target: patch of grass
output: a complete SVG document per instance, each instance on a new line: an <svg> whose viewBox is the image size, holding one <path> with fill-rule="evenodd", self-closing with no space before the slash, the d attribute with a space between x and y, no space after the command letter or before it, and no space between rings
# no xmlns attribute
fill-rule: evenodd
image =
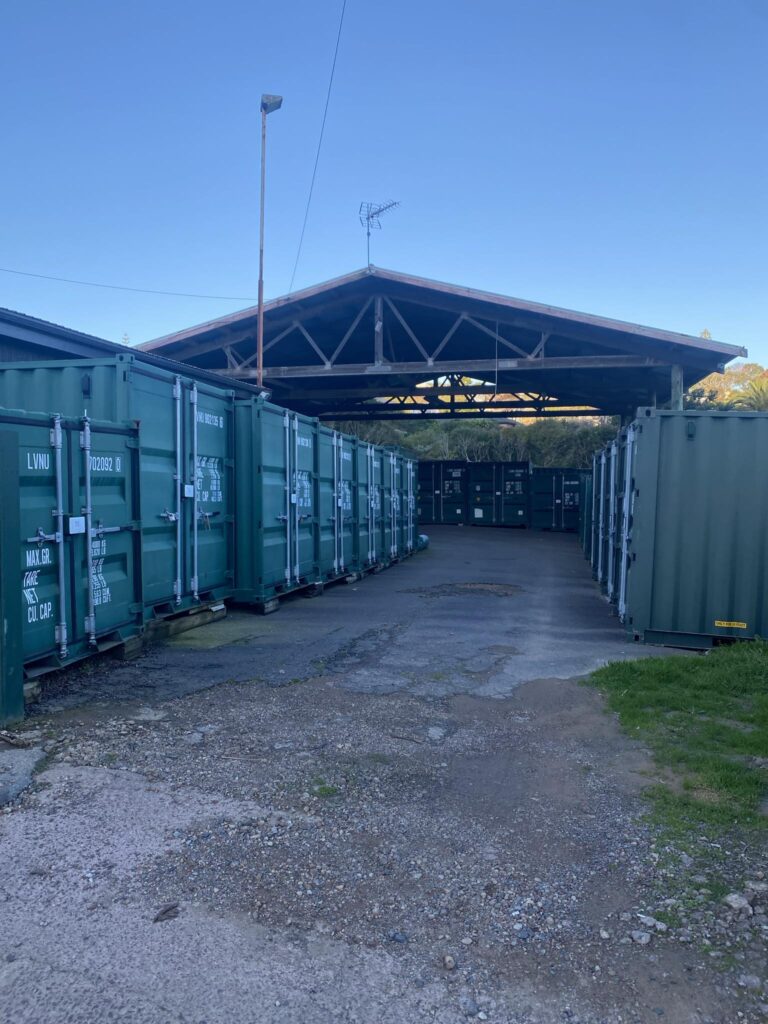
<svg viewBox="0 0 768 1024"><path fill-rule="evenodd" d="M611 664L595 672L587 682L605 693L610 708L617 713L625 731L650 746L658 766L671 776L672 785L655 785L649 792L654 804L654 818L682 837L693 829L738 825L752 829L768 828L764 806L768 785L768 643L760 641L716 648L705 656L656 658Z"/></svg>
<svg viewBox="0 0 768 1024"><path fill-rule="evenodd" d="M682 920L680 914L671 910L658 910L654 915L656 919L666 924L671 928L679 928L682 924Z"/></svg>
<svg viewBox="0 0 768 1024"><path fill-rule="evenodd" d="M338 787L328 783L323 778L318 778L313 781L311 789L312 795L323 798L329 798L338 795L339 791Z"/></svg>

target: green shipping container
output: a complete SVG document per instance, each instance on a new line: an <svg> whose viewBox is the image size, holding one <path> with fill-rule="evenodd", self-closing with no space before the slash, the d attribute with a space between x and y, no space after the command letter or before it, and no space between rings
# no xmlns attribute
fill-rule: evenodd
<svg viewBox="0 0 768 1024"><path fill-rule="evenodd" d="M727 640L768 636L768 416L762 413L732 412L677 412L643 408L627 432L626 487L629 495L623 532L625 553L619 575L619 612L632 636L647 642L703 649Z"/></svg>
<svg viewBox="0 0 768 1024"><path fill-rule="evenodd" d="M469 496L471 525L504 526L526 527L530 525L530 466L528 462L502 461L469 463Z"/></svg>
<svg viewBox="0 0 768 1024"><path fill-rule="evenodd" d="M63 361L44 363L8 363L0 366L0 405L48 412L54 410L66 417L81 417L86 413L102 421L134 421L140 425L139 493L142 540L145 613L149 617L168 614L229 596L233 588L234 434L234 392L211 382L206 374L176 373L128 354L109 359Z"/></svg>
<svg viewBox="0 0 768 1024"><path fill-rule="evenodd" d="M570 468L537 467L532 470L531 491L531 524L534 529L553 531L576 531L578 527L579 505L579 470Z"/></svg>
<svg viewBox="0 0 768 1024"><path fill-rule="evenodd" d="M358 567L357 497L356 492L357 454L355 439L319 424L317 428L317 456L319 568L322 579L328 581L355 573Z"/></svg>
<svg viewBox="0 0 768 1024"><path fill-rule="evenodd" d="M469 520L469 464L461 461L431 461L418 463L418 521L425 524L462 525Z"/></svg>
<svg viewBox="0 0 768 1024"><path fill-rule="evenodd" d="M417 513L419 522L423 524L434 524L438 522L437 515L437 507L439 503L439 496L437 492L440 487L435 484L437 463L420 461L418 468L417 495Z"/></svg>
<svg viewBox="0 0 768 1024"><path fill-rule="evenodd" d="M0 430L14 437L17 463L12 485L3 495L3 505L18 508L16 564L11 576L21 614L22 659L27 677L34 677L120 643L142 631L143 623L139 506L138 433L134 426L101 423L86 417L76 420L0 409ZM3 515L14 514L6 507Z"/></svg>
<svg viewBox="0 0 768 1024"><path fill-rule="evenodd" d="M579 539L586 558L591 559L593 500L593 473L585 471L579 474L580 485L579 490Z"/></svg>
<svg viewBox="0 0 768 1024"><path fill-rule="evenodd" d="M391 523L389 534L391 547L390 552L390 560L398 560L407 556L416 550L418 517L416 496L417 484L417 461L415 457L401 448L386 446L384 452L385 477L389 474L389 486L385 488L389 496Z"/></svg>
<svg viewBox="0 0 768 1024"><path fill-rule="evenodd" d="M316 468L318 430L316 421L255 398L235 401L237 479L235 555L236 577L233 597L246 603L266 604L280 595L321 581L320 555L326 566L333 564L333 530L330 520L335 513L329 490L321 486L324 517L329 521L321 523L318 511L318 479L322 474L324 486L332 476L333 466L323 466L320 473ZM331 452L330 441L323 456Z"/></svg>
<svg viewBox="0 0 768 1024"><path fill-rule="evenodd" d="M356 564L359 571L365 571L381 565L383 557L383 551L381 494L382 490L382 468L381 449L373 444L356 440L354 446L356 463L355 482L355 520L357 525Z"/></svg>

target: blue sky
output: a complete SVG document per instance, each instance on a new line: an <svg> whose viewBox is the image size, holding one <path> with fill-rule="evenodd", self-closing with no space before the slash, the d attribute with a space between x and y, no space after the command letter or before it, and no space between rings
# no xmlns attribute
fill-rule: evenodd
<svg viewBox="0 0 768 1024"><path fill-rule="evenodd" d="M690 333L707 328L718 339L748 346L752 356L768 363L768 136L766 132L768 7L764 0L455 0L376 3L348 0L333 96L296 288L342 274L365 264L365 239L356 215L361 200L400 200L373 240L372 261L380 266ZM0 165L0 267L140 287L236 296L256 296L258 228L258 99L264 90L284 94L284 108L270 116L266 296L287 292L296 253L340 12L340 0L301 0L270 4L230 0L137 0L121 4L92 0L28 0L4 6L0 97L3 155ZM233 310L249 303L154 296L71 286L0 273L0 304L110 338L136 343Z"/></svg>

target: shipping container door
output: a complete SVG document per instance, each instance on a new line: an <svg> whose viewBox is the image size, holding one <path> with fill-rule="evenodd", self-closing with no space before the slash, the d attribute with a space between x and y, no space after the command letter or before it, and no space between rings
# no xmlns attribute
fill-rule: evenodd
<svg viewBox="0 0 768 1024"><path fill-rule="evenodd" d="M440 522L444 524L463 524L467 521L468 509L468 469L466 465L457 465L449 463L441 463L440 468Z"/></svg>
<svg viewBox="0 0 768 1024"><path fill-rule="evenodd" d="M340 541L340 571L347 572L354 569L356 561L355 548L356 523L354 495L355 491L355 461L354 443L352 438L342 434L337 434L338 478L338 496L337 500L338 518L338 529Z"/></svg>
<svg viewBox="0 0 768 1024"><path fill-rule="evenodd" d="M402 496L402 459L394 452L390 451L388 461L390 480L390 498L392 525L391 530L391 558L398 558L403 552L403 519Z"/></svg>
<svg viewBox="0 0 768 1024"><path fill-rule="evenodd" d="M495 463L473 463L468 466L467 475L470 509L470 525L488 526L495 525L497 521L497 479L497 468Z"/></svg>
<svg viewBox="0 0 768 1024"><path fill-rule="evenodd" d="M87 644L96 648L101 638L117 639L125 632L139 627L142 621L140 544L136 514L138 507L136 484L137 439L133 434L94 425L86 418L79 436L72 431L70 448L71 488L74 499L69 524L69 538L73 548L75 571L73 591L73 620L77 629L82 622Z"/></svg>
<svg viewBox="0 0 768 1024"><path fill-rule="evenodd" d="M292 566L290 541L293 516L289 478L291 454L291 431L289 414L272 405L263 405L258 414L259 425L258 456L261 467L261 482L253 481L254 490L261 486L262 519L259 535L255 532L259 524L254 523L254 548L261 553L261 583L265 588L289 586L292 575Z"/></svg>
<svg viewBox="0 0 768 1024"><path fill-rule="evenodd" d="M354 468L353 509L355 520L353 559L355 568L359 570L367 566L370 560L370 539L369 535L370 517L370 503L369 492L370 482L368 462L368 452L369 446L364 442L354 438L352 444Z"/></svg>
<svg viewBox="0 0 768 1024"><path fill-rule="evenodd" d="M498 522L506 526L519 526L523 527L529 525L529 489L530 473L528 465L502 464L499 470L499 485L500 495L498 499L499 505Z"/></svg>
<svg viewBox="0 0 768 1024"><path fill-rule="evenodd" d="M186 572L183 539L185 533L183 504L189 501L194 484L193 466L184 462L183 444L184 408L189 406L189 389L182 389L180 378L170 388L167 379L136 373L132 378L132 408L140 423L142 448L140 464L140 502L142 529L144 602L147 607L180 605L184 596L191 597L190 573Z"/></svg>
<svg viewBox="0 0 768 1024"><path fill-rule="evenodd" d="M618 615L622 622L626 622L630 564L629 554L631 545L634 492L635 429L631 425L626 434L622 485L623 493L621 511L620 534L620 548L618 578L617 605Z"/></svg>
<svg viewBox="0 0 768 1024"><path fill-rule="evenodd" d="M418 492L417 513L419 522L425 524L432 524L437 522L437 508L440 497L439 482L436 477L437 464L432 462L420 462L418 468Z"/></svg>
<svg viewBox="0 0 768 1024"><path fill-rule="evenodd" d="M194 600L223 596L232 586L232 466L233 444L232 398L209 393L193 384L190 390L190 437L189 441L190 475L194 481L193 500L186 500L183 506L187 514L186 533L188 539L190 590Z"/></svg>
<svg viewBox="0 0 768 1024"><path fill-rule="evenodd" d="M321 574L326 578L333 578L338 572L338 549L336 499L336 475L337 471L336 448L336 432L327 427L319 426L317 432L317 441L315 458L316 480L318 563Z"/></svg>
<svg viewBox="0 0 768 1024"><path fill-rule="evenodd" d="M57 416L50 424L40 423L11 426L18 434L21 546L21 561L19 579L19 595L22 602L22 644L25 663L53 654L63 660L67 657L68 644L73 640L72 611L68 597L71 569L67 544L67 520L63 514L69 507L69 486L67 473L70 445L69 435Z"/></svg>
<svg viewBox="0 0 768 1024"><path fill-rule="evenodd" d="M291 498L293 509L293 571L294 583L303 583L315 580L317 576L315 549L314 455L316 426L314 421L294 413L291 417L292 457L292 478L293 492Z"/></svg>
<svg viewBox="0 0 768 1024"><path fill-rule="evenodd" d="M373 524L373 560L376 565L380 564L386 560L386 521L384 495L384 454L380 446L374 446L371 458L372 472L371 499L371 512Z"/></svg>
<svg viewBox="0 0 768 1024"><path fill-rule="evenodd" d="M561 498L560 507L560 529L569 532L577 532L579 522L579 476L578 471L571 469L559 471L560 494Z"/></svg>
<svg viewBox="0 0 768 1024"><path fill-rule="evenodd" d="M418 519L416 495L417 479L417 470L415 461L407 458L404 460L405 484L406 518L406 548L408 553L412 553L416 549L418 533Z"/></svg>
<svg viewBox="0 0 768 1024"><path fill-rule="evenodd" d="M556 494L556 488L557 484L554 471L547 468L535 468L532 477L531 510L532 525L534 529L547 530L557 529Z"/></svg>

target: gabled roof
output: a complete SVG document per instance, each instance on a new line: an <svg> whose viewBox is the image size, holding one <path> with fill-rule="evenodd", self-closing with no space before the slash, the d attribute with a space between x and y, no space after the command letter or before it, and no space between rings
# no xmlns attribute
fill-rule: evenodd
<svg viewBox="0 0 768 1024"><path fill-rule="evenodd" d="M467 287L456 285L386 269L369 266L289 294L272 299L264 303L265 318L287 309L299 311L316 302L345 291L360 283L373 278L435 296L448 296L513 312L532 315L566 323L601 329L719 354L729 360L747 355L746 348L713 340L641 325ZM248 324L257 317L257 306L250 307L155 339L138 346L144 351L159 351L193 338L197 340L209 333Z"/></svg>
<svg viewBox="0 0 768 1024"><path fill-rule="evenodd" d="M735 357L747 355L742 347L386 270L369 267L264 303L264 380L278 402L302 412L338 419L403 417L418 412L425 416L510 415L566 415L571 410L627 415L637 407L664 403ZM243 380L255 379L257 307L251 307L146 343L143 351L163 354Z"/></svg>

